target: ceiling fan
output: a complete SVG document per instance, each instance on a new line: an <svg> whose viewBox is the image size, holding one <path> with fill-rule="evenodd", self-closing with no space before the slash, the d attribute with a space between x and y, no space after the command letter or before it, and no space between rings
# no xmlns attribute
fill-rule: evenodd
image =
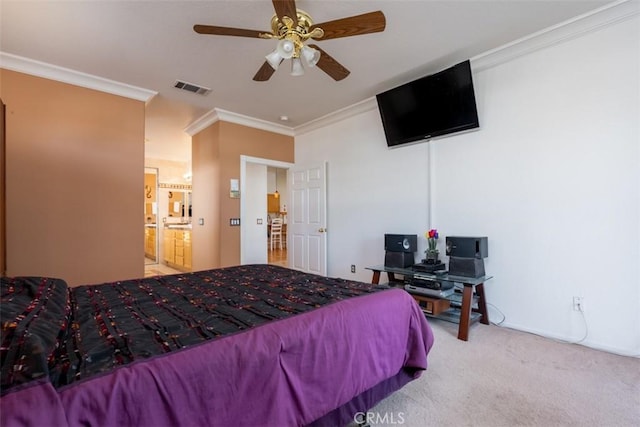
<svg viewBox="0 0 640 427"><path fill-rule="evenodd" d="M311 39L319 41L352 36L361 35L384 31L386 23L385 16L381 11L377 11L330 21L318 24L314 24L310 16L305 12L296 8L295 0L272 0L275 12L271 20L271 32L227 27L204 25L194 25L193 30L200 34L234 36L280 40L275 50L266 56L266 60L252 79L258 81L267 81L277 69L281 62L288 58L292 60L292 75L296 76L304 74L303 60L309 68L316 65L336 81L342 80L351 72L315 44L304 45L307 40Z"/></svg>

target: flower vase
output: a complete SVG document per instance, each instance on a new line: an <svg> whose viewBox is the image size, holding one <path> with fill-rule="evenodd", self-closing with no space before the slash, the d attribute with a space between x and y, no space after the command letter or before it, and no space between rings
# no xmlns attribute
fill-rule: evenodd
<svg viewBox="0 0 640 427"><path fill-rule="evenodd" d="M439 254L439 250L428 250L426 254L426 263L429 264L438 264L439 262L438 258Z"/></svg>

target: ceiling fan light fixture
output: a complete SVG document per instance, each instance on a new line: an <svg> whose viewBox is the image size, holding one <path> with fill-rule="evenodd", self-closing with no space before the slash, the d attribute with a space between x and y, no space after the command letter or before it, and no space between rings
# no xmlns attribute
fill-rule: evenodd
<svg viewBox="0 0 640 427"><path fill-rule="evenodd" d="M279 52L278 53L278 49L277 49L265 56L268 63L274 70L278 69L279 65L283 59Z"/></svg>
<svg viewBox="0 0 640 427"><path fill-rule="evenodd" d="M308 67L314 67L318 62L320 58L321 52L316 49L312 48L308 46L303 46L301 50L301 55L304 59Z"/></svg>
<svg viewBox="0 0 640 427"><path fill-rule="evenodd" d="M294 76L300 76L304 74L304 70L301 59L299 58L293 58L291 64L292 62L291 75Z"/></svg>
<svg viewBox="0 0 640 427"><path fill-rule="evenodd" d="M277 52L266 56L267 60L261 66L253 77L254 81L263 82L269 80L284 59L297 59L296 63L292 62L292 75L299 75L303 73L301 57L308 67L317 66L337 82L345 78L351 73L347 69L319 47L314 45L308 46L312 49L305 49L304 43L311 39L318 41L369 34L384 31L386 26L386 18L381 10L337 19L318 24L314 24L309 14L296 8L296 0L271 0L276 13L271 17L271 32L231 27L225 27L209 25L194 25L193 30L199 34L243 37L278 40Z"/></svg>
<svg viewBox="0 0 640 427"><path fill-rule="evenodd" d="M280 54L281 58L288 59L294 56L295 50L295 43L288 39L283 39L279 41L276 51Z"/></svg>

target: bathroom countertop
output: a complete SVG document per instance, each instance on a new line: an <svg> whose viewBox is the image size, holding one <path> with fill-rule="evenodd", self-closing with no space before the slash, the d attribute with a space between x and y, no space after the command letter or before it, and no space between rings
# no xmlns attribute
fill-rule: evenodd
<svg viewBox="0 0 640 427"><path fill-rule="evenodd" d="M192 229L192 224L190 223L168 223L164 225L165 228L174 229Z"/></svg>

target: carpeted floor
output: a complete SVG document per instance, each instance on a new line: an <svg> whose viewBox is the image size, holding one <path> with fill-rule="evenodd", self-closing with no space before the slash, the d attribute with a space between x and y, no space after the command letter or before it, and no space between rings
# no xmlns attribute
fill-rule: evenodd
<svg viewBox="0 0 640 427"><path fill-rule="evenodd" d="M616 355L573 344L566 344L534 335L505 328L475 324L471 328L469 342L456 340L457 325L439 320L429 320L435 332L435 344L429 356L429 368L423 375L383 401L371 410L371 425L400 425L409 427L436 426L542 426L640 426L640 359Z"/></svg>

